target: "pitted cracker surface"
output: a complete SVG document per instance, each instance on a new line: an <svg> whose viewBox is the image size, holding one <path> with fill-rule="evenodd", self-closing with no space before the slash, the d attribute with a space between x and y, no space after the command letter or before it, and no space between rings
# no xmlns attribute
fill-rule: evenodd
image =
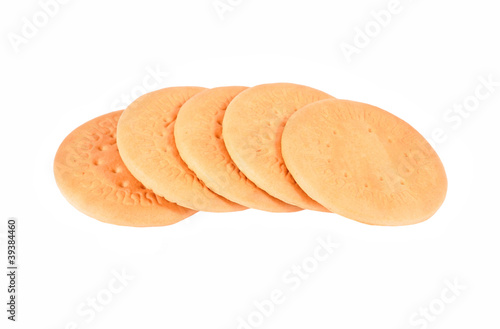
<svg viewBox="0 0 500 329"><path fill-rule="evenodd" d="M291 116L285 127L282 138L282 151L285 162L297 182L310 196L333 212L364 223L378 225L405 225L417 223L427 219L435 213L444 201L447 188L447 178L441 161L436 153L424 138L412 127L404 121L386 111L370 105L346 100L323 100L304 107Z"/></svg>
<svg viewBox="0 0 500 329"><path fill-rule="evenodd" d="M148 189L132 176L121 159L116 144L116 129L119 118L123 111L118 111L101 116L86 123L76 129L63 141L56 155L54 163L54 172L57 184L63 194L71 204L84 213L101 221L117 225L136 226L159 226L172 224L192 215L195 211L180 206L164 199Z"/></svg>

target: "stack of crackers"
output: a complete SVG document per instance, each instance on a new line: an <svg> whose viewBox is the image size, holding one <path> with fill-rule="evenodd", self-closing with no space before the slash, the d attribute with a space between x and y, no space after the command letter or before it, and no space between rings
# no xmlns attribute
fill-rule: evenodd
<svg viewBox="0 0 500 329"><path fill-rule="evenodd" d="M444 201L447 189L447 180L444 168L437 154L423 136L403 120L375 106L347 100L339 100L321 91L305 86L287 83L272 83L249 88L236 86L207 89L199 87L170 87L143 95L124 110L103 115L78 127L62 143L55 157L54 174L61 192L74 207L91 217L110 224L142 227L171 225L199 212L234 212L251 208L269 212L292 212L308 210L334 213L366 224L395 226L419 223L431 217Z"/></svg>

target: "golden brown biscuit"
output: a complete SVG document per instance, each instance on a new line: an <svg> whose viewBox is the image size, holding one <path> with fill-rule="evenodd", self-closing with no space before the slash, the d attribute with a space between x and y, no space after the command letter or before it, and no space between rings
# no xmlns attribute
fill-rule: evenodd
<svg viewBox="0 0 500 329"><path fill-rule="evenodd" d="M171 87L145 94L133 102L124 112L118 123L117 139L119 152L125 164L133 175L145 185L159 195L178 204L192 209L213 212L226 212L243 210L247 208L228 200L210 190L188 167L181 158L176 147L174 137L174 127L178 111L185 102L193 96L206 89L198 87Z"/></svg>
<svg viewBox="0 0 500 329"><path fill-rule="evenodd" d="M278 200L259 188L240 171L230 157L224 144L222 133L222 122L226 108L232 99L248 87L221 87L203 91L189 99L181 108L178 114L174 129L176 145L181 157L195 174L214 192L232 201L245 206L261 210L275 212L293 212L301 209Z"/></svg>
<svg viewBox="0 0 500 329"><path fill-rule="evenodd" d="M295 182L286 167L281 154L281 135L286 122L290 116L299 108L316 101L333 97L318 90L309 87L287 83L275 83L256 86L245 90L235 97L228 107L223 122L223 133L226 147L231 157L238 167L251 181L271 195L287 203L306 209L328 211L309 197Z"/></svg>
<svg viewBox="0 0 500 329"><path fill-rule="evenodd" d="M386 111L370 105L346 100L323 100L304 107L291 116L285 127L282 138L282 153L288 168L299 185L314 199L333 212L364 223L376 225L408 225L424 221L433 215L444 201L447 188L447 178L442 164L438 156L426 140L417 131L404 121Z"/></svg>
<svg viewBox="0 0 500 329"><path fill-rule="evenodd" d="M57 185L67 200L76 208L87 215L104 222L119 225L143 227L170 225L190 216L196 212L170 202L148 190L138 181L132 175L126 168L119 155L116 143L116 130L118 119L123 111L118 111L101 116L82 125L69 134L58 149L54 163L54 173Z"/></svg>

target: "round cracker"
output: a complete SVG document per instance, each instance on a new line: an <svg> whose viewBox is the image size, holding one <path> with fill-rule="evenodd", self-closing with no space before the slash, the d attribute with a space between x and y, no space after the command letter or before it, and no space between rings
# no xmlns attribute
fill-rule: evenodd
<svg viewBox="0 0 500 329"><path fill-rule="evenodd" d="M165 200L144 187L127 169L120 157L116 143L116 129L118 120L123 111L118 111L101 116L82 125L67 136L60 146L55 157L54 166L54 173L57 185L67 200L76 208L87 215L103 222L119 225L141 227L170 225L190 216L196 212Z"/></svg>
<svg viewBox="0 0 500 329"><path fill-rule="evenodd" d="M210 190L188 167L181 158L175 145L174 130L177 114L181 106L194 95L206 89L199 87L171 87L145 94L133 102L124 112L118 123L118 132L117 136L118 148L124 162L132 174L153 191L171 201L188 208L212 212L226 212L243 210L247 208L228 200Z"/></svg>
<svg viewBox="0 0 500 329"><path fill-rule="evenodd" d="M447 178L442 164L437 154L423 136L407 123L386 111L371 105L345 100L323 100L300 109L287 122L282 138L282 152L287 166L297 182L309 195L330 210L341 215L364 223L376 225L407 225L424 221L433 215L444 201L447 188Z"/></svg>
<svg viewBox="0 0 500 329"><path fill-rule="evenodd" d="M231 100L248 87L233 86L210 89L199 93L191 98L181 107L176 120L174 131L176 145L181 157L192 171L214 192L232 201L245 206L261 210L273 212L288 212L299 211L300 208L287 204L273 197L258 187L243 174L229 156L223 140L222 131L222 121L227 107Z"/></svg>
<svg viewBox="0 0 500 329"><path fill-rule="evenodd" d="M287 83L275 83L256 86L244 91L234 98L227 108L223 123L223 131L226 147L231 157L241 171L259 187L271 195L285 202L305 209L327 211L325 208L310 198L296 183L286 167L281 154L281 137L283 129L287 120L297 109L316 101L333 97L318 90L309 87Z"/></svg>

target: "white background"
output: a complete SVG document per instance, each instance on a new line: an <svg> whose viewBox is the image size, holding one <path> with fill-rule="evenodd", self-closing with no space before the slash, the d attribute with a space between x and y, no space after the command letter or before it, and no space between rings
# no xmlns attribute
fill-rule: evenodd
<svg viewBox="0 0 500 329"><path fill-rule="evenodd" d="M6 264L6 220L10 215L19 218L19 266L18 323L6 321L6 275L0 276L1 328L237 328L239 317L263 328L499 328L500 288L499 154L500 86L494 87L486 98L474 104L474 96L482 78L500 82L499 9L492 0L457 1L401 0L389 23L378 30L371 13L392 7L389 0L361 1L221 0L232 9L219 16L212 0L182 1L62 1L47 21L39 1L2 1L0 9L0 118L1 168L0 172L1 264ZM305 211L293 214L273 214L250 210L240 213L218 214L200 213L171 227L139 229L106 225L80 214L61 197L52 177L52 160L59 143L76 126L94 117L127 105L126 96L169 86L192 85L211 87L226 85L252 85L280 81L310 85L335 96L375 104L405 119L436 144L449 178L449 192L444 205L434 217L424 223L407 227L371 227L334 215ZM338 242L338 247L321 262L312 262L318 238ZM358 29L371 28L370 36L349 59L340 48L354 43ZM269 299L274 290L282 291L284 301L262 316L254 303ZM297 289L282 277L291 278L290 268L305 263L310 272ZM465 118L449 111L466 101L473 109ZM115 281L113 273L125 271L130 278L123 284ZM26 29L26 19L39 25L36 31ZM447 287L455 281L461 287L454 293ZM151 69L163 72L152 81ZM89 302L94 298L98 299L95 312ZM432 136L445 133L446 138ZM144 79L151 83L143 88Z"/></svg>

